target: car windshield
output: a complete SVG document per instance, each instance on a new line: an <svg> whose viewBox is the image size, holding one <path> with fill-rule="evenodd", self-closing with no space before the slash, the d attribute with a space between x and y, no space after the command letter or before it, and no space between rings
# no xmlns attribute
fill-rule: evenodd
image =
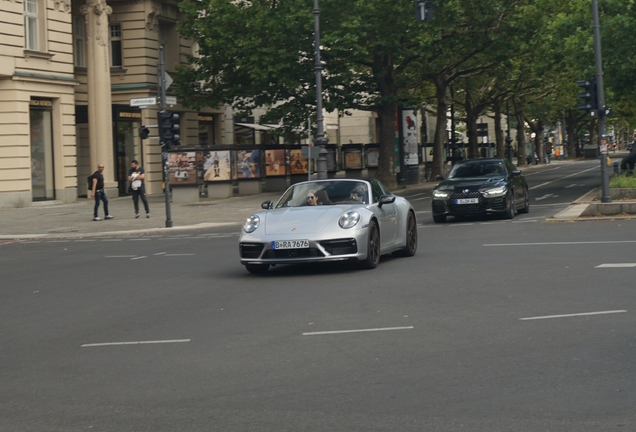
<svg viewBox="0 0 636 432"><path fill-rule="evenodd" d="M293 207L324 205L350 204L369 204L369 188L366 182L351 180L335 180L331 181L303 182L299 183L289 188L276 204L276 208Z"/></svg>
<svg viewBox="0 0 636 432"><path fill-rule="evenodd" d="M504 176L506 175L506 169L503 161L494 160L484 161L476 160L478 161L470 161L454 165L448 175L448 179L469 178Z"/></svg>

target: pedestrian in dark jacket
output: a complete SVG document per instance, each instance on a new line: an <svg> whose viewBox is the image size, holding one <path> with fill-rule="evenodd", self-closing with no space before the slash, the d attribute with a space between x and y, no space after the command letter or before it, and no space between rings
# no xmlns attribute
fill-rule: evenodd
<svg viewBox="0 0 636 432"><path fill-rule="evenodd" d="M105 216L104 219L114 219L109 213L108 206L108 200L106 194L104 190L104 179L103 175L104 165L99 163L97 172L92 174L92 178L91 197L95 199L94 211L94 221L100 221L101 219L98 215L98 211L101 200L104 204L104 212Z"/></svg>
<svg viewBox="0 0 636 432"><path fill-rule="evenodd" d="M136 160L131 161L131 167L128 173L128 180L130 183L130 188L133 200L135 213L135 218L139 218L139 197L142 201L146 212L146 217L150 218L149 206L146 195L145 186L145 171L143 167L139 166L139 162Z"/></svg>

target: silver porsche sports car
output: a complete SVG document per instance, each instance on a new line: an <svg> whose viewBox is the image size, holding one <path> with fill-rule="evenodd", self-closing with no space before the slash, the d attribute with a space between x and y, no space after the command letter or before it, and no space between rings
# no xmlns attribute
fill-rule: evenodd
<svg viewBox="0 0 636 432"><path fill-rule="evenodd" d="M381 254L392 253L403 256L413 256L417 249L417 227L415 213L410 203L405 199L387 192L377 179L331 179L298 183L288 188L277 202L267 201L262 204L263 210L246 219L239 241L240 261L250 273L265 273L270 265L349 260L358 261L362 268L371 269L377 267Z"/></svg>

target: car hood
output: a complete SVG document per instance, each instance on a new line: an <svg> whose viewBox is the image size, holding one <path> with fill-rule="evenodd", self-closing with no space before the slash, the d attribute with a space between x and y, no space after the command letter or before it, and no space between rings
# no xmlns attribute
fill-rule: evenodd
<svg viewBox="0 0 636 432"><path fill-rule="evenodd" d="M506 180L503 176L498 176L496 177L489 177L452 179L448 179L441 182L436 188L437 189L451 190L460 189L478 190L482 188L491 188L499 185Z"/></svg>
<svg viewBox="0 0 636 432"><path fill-rule="evenodd" d="M328 226L337 223L339 216L347 210L356 206L345 206L341 205L335 206L327 205L329 206L299 207L294 207L277 209L273 209L267 212L265 223L265 234L270 235L297 234L308 234L320 232Z"/></svg>

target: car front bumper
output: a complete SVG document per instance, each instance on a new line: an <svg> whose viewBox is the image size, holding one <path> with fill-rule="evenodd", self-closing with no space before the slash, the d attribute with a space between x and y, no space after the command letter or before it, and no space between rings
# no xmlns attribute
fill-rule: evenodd
<svg viewBox="0 0 636 432"><path fill-rule="evenodd" d="M480 195L478 203L472 204L456 204L454 199L449 198L432 200L432 213L435 215L461 216L491 214L498 214L505 213L509 208L510 203L506 196L487 198Z"/></svg>

